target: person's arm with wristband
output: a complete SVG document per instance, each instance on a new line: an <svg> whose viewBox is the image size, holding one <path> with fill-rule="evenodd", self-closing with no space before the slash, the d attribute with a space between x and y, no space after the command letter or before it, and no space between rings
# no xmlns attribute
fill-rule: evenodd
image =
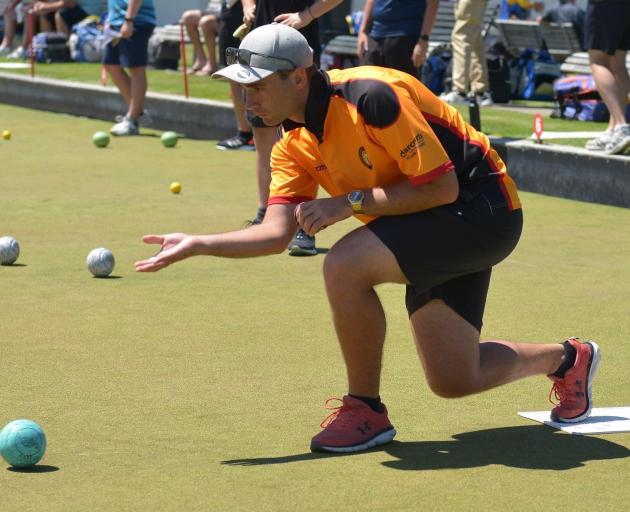
<svg viewBox="0 0 630 512"><path fill-rule="evenodd" d="M134 21L137 14L140 9L143 0L129 0L128 6L126 11L123 25L121 26L120 33L121 38L125 39L129 38L133 35L134 29Z"/></svg>
<svg viewBox="0 0 630 512"><path fill-rule="evenodd" d="M357 42L357 56L361 59L366 53L368 46L368 35L372 27L372 17L374 0L366 0L365 4L360 29L359 27Z"/></svg>
<svg viewBox="0 0 630 512"><path fill-rule="evenodd" d="M426 60L428 49L429 36L433 28L439 7L439 0L427 0L421 29L420 36L414 48L412 55L412 62L415 67L419 67L423 65Z"/></svg>

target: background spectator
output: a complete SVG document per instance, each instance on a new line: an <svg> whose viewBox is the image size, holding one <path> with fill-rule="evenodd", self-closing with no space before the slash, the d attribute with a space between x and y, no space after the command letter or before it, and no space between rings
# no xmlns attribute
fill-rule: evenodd
<svg viewBox="0 0 630 512"><path fill-rule="evenodd" d="M31 10L35 13L35 19L32 36L39 32L46 32L53 31L55 22L54 16L54 12L43 12L38 14L35 9L38 4L44 4L47 2L23 2L19 0L11 0L6 6L4 11L5 29L5 36L2 43L4 49L0 55L7 54L8 58L15 59L25 59L28 57L29 33L27 13ZM20 24L22 27L22 39L20 45L13 52L7 53L10 46Z"/></svg>
<svg viewBox="0 0 630 512"><path fill-rule="evenodd" d="M607 131L600 136L587 142L586 148L611 154L623 153L630 145L630 125L626 123L625 116L630 90L630 77L625 63L627 51L630 47L630 2L623 0L590 0L587 8L585 22L585 46L588 52L592 74L598 91L610 113L610 119Z"/></svg>
<svg viewBox="0 0 630 512"><path fill-rule="evenodd" d="M219 21L214 12L213 6L214 2L209 2L206 11L196 10L189 10L184 12L181 19L181 23L185 25L194 49L194 59L190 72L200 75L209 75L217 70L216 49L215 39L219 30ZM207 51L207 57L201 42L200 29L203 34Z"/></svg>
<svg viewBox="0 0 630 512"><path fill-rule="evenodd" d="M103 58L103 63L127 104L128 110L124 117L111 128L110 132L116 136L139 135L139 120L144 111L144 104L147 88L146 66L148 59L148 41L155 27L156 20L153 0L108 0L108 19L106 30L109 35L106 40Z"/></svg>
<svg viewBox="0 0 630 512"><path fill-rule="evenodd" d="M578 38L583 48L585 11L581 8L577 6L575 0L559 0L559 4L545 12L538 20L542 23L571 23L575 30Z"/></svg>
<svg viewBox="0 0 630 512"><path fill-rule="evenodd" d="M544 6L543 2L537 1L536 3L529 0L501 0L499 15L498 14L499 19L515 19L526 20L530 19L532 9L540 12L543 10Z"/></svg>
<svg viewBox="0 0 630 512"><path fill-rule="evenodd" d="M455 7L455 23L452 34L453 67L452 74L452 91L441 95L441 99L451 104L467 102L467 92L473 92L477 95L479 104L483 106L489 106L494 103L489 90L489 84L487 63L482 35L482 25L483 17L487 4L487 0L459 0Z"/></svg>
<svg viewBox="0 0 630 512"><path fill-rule="evenodd" d="M426 59L429 38L438 10L438 0L366 0L361 26L358 33L357 54L363 64L394 68L417 76L417 68L423 65Z"/></svg>
<svg viewBox="0 0 630 512"><path fill-rule="evenodd" d="M321 49L319 33L318 18L338 5L343 0L281 0L261 0L257 3L253 0L243 0L243 6L244 16L243 21L252 29L274 22L285 24L300 31L307 40L314 53L315 62L319 65L319 60ZM246 224L260 224L266 212L271 178L270 158L272 148L277 138L278 127L267 127L260 118L252 115L248 117L253 130L256 152L256 170L258 185L259 204L256 216ZM296 236L289 246L290 254L295 255L316 255L315 239L299 229Z"/></svg>
<svg viewBox="0 0 630 512"><path fill-rule="evenodd" d="M255 150L252 130L246 117L241 87L236 83L230 81L230 90L235 112L237 127L237 132L233 137L217 142L217 148L221 150ZM240 43L239 39L235 38L233 34L243 21L243 8L240 0L230 0L223 2L220 16L221 20L219 28L219 41L220 61L222 65L226 65L226 49L229 47L238 47Z"/></svg>
<svg viewBox="0 0 630 512"><path fill-rule="evenodd" d="M101 0L47 0L45 1L38 1L33 4L32 11L39 16L43 16L48 15L53 16L55 30L69 35L73 26L89 15L95 15L99 16L103 13ZM52 27L42 28L42 31L51 31Z"/></svg>

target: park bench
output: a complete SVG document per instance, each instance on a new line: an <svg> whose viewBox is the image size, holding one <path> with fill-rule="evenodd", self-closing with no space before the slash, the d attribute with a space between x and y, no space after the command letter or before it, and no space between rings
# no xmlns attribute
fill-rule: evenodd
<svg viewBox="0 0 630 512"><path fill-rule="evenodd" d="M570 55L581 50L581 45L572 23L560 23L540 24L536 21L516 20L509 20L496 20L495 24L506 47L519 52L526 49L533 49L538 50L546 47L551 55L559 61L563 61Z"/></svg>

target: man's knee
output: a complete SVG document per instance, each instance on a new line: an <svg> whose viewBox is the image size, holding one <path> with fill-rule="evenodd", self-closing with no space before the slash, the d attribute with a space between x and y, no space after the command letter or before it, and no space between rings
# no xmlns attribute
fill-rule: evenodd
<svg viewBox="0 0 630 512"><path fill-rule="evenodd" d="M198 11L192 10L188 10L190 11L185 11L182 15L181 19L183 24L190 25L195 25L199 23L199 15Z"/></svg>
<svg viewBox="0 0 630 512"><path fill-rule="evenodd" d="M324 260L323 267L324 278L328 288L333 287L347 278L350 268L348 258L345 251L333 248L326 256Z"/></svg>
<svg viewBox="0 0 630 512"><path fill-rule="evenodd" d="M462 372L450 372L446 374L427 374L427 382L432 392L443 398L461 398L472 394L476 392L475 380L473 377L462 374Z"/></svg>
<svg viewBox="0 0 630 512"><path fill-rule="evenodd" d="M212 30L216 29L216 19L214 15L207 15L202 17L199 23L201 27L205 30Z"/></svg>

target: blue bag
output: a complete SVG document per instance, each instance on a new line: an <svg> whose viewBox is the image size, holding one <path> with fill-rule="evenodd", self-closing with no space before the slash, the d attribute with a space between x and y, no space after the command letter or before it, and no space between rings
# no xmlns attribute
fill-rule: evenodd
<svg viewBox="0 0 630 512"><path fill-rule="evenodd" d="M104 43L103 33L100 27L100 19L95 16L90 16L78 24L75 25L72 30L73 33L70 38L70 49L72 59L77 62L100 62L102 55Z"/></svg>

